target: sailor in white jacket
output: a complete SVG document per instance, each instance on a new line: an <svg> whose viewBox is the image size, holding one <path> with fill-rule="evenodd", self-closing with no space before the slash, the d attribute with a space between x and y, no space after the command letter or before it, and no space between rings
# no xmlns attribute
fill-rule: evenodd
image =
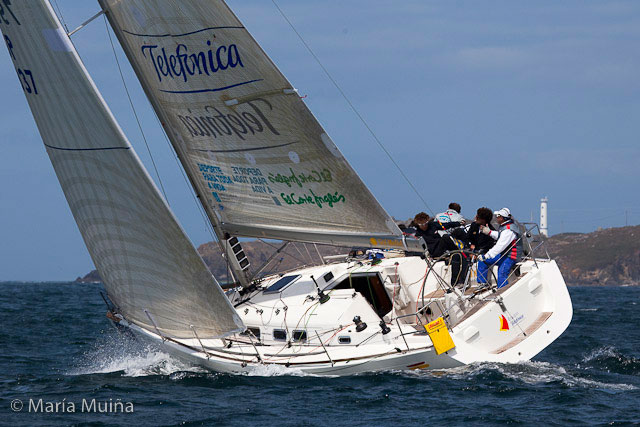
<svg viewBox="0 0 640 427"><path fill-rule="evenodd" d="M486 226L481 228L481 232L488 235L497 240L496 244L485 254L478 257L478 275L477 280L479 284L487 283L487 274L490 268L497 264L498 268L498 279L497 277L498 288L508 285L508 277L512 267L518 261L519 257L518 241L520 232L517 226L512 219L510 211L507 207L494 212L494 214L500 226L498 231L492 231Z"/></svg>

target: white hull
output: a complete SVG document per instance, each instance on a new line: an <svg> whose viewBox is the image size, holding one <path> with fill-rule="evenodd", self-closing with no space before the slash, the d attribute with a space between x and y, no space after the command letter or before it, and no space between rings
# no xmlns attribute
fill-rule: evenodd
<svg viewBox="0 0 640 427"><path fill-rule="evenodd" d="M339 343L319 326L331 320L341 325L336 319L340 305L340 291L333 292L332 299L326 304L327 312L305 318L308 336L306 341L288 344L266 338L270 326L282 327L282 320L274 320L275 313L271 313L271 324L265 323L261 330L264 338L251 340L246 336L229 337L227 341L216 339L164 339L158 334L128 323L124 320L119 322L147 341L154 343L173 356L191 364L199 365L218 372L237 373L249 371L260 365L276 365L318 375L347 375L376 371L450 368L480 362L514 363L531 359L561 335L570 323L572 315L572 306L566 286L554 261L529 261L532 269L512 284L495 292L488 291L471 299L471 304L463 310L449 307L447 319L455 348L438 356L435 351L430 337L416 326L413 317L409 317L414 324L404 324L396 320L388 323L391 332L383 336L373 316L366 317L361 306L356 311L369 325L363 332L355 332L351 326L346 327L354 341L347 345ZM412 258L385 260L377 268L380 272L392 261L410 267L418 261ZM247 325L256 323L250 312L241 305L237 310ZM330 267L335 271L346 264L338 264L331 266L322 266L297 273L305 274ZM260 317L265 317L266 301L251 304L262 307ZM394 308L386 320L403 315L401 311ZM449 303L444 295L438 298L441 305ZM508 330L504 328L502 316L506 319ZM283 296L278 302L287 301L287 296ZM292 301L290 311L294 310Z"/></svg>

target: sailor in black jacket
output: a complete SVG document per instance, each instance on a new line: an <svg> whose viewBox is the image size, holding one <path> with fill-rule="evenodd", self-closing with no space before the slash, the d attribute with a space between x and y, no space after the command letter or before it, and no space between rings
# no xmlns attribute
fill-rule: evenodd
<svg viewBox="0 0 640 427"><path fill-rule="evenodd" d="M433 259L441 257L447 251L454 251L460 249L448 234L442 236L437 232L452 229L464 225L460 222L449 222L441 223L435 219L431 219L426 213L422 212L414 217L414 222L417 226L416 234L416 238L423 237L430 255ZM464 282L466 274L466 259L460 254L456 254L451 258L452 274L452 285Z"/></svg>
<svg viewBox="0 0 640 427"><path fill-rule="evenodd" d="M470 226L467 235L468 242L471 250L481 254L485 253L494 246L495 240L485 234L480 232L481 227L486 226L495 231L495 229L491 224L493 213L489 208L482 207L477 210L477 214L474 221Z"/></svg>

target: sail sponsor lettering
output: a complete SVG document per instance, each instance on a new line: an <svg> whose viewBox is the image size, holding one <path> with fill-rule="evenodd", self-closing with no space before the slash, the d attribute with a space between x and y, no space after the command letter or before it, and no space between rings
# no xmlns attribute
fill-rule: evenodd
<svg viewBox="0 0 640 427"><path fill-rule="evenodd" d="M400 248L404 247L403 241L395 239L381 239L371 238L370 240L370 244L374 247L380 246L391 247L396 247Z"/></svg>
<svg viewBox="0 0 640 427"><path fill-rule="evenodd" d="M274 194L273 190L269 186L262 172L259 168L232 166L233 180L237 183L247 184L250 185L253 192L261 194Z"/></svg>
<svg viewBox="0 0 640 427"><path fill-rule="evenodd" d="M150 61L154 68L159 82L166 78L176 79L181 78L184 82L188 82L189 78L196 75L211 75L231 68L244 67L238 48L235 44L215 46L207 39L207 48L190 52L188 46L181 43L176 45L175 52L167 52L167 48L149 44L141 46L142 55Z"/></svg>
<svg viewBox="0 0 640 427"><path fill-rule="evenodd" d="M302 188L303 184L312 183L332 182L333 180L331 172L326 167L320 171L314 170L307 172L296 173L291 167L286 174L276 173L278 174L269 173L268 179L272 183L283 183L290 187L291 187L295 184Z"/></svg>
<svg viewBox="0 0 640 427"><path fill-rule="evenodd" d="M289 194L281 193L281 197L287 205L314 205L321 209L326 205L332 208L339 203L344 203L346 200L345 196L336 192L320 196L316 195L313 190L309 190L309 194L298 195L294 192Z"/></svg>
<svg viewBox="0 0 640 427"><path fill-rule="evenodd" d="M216 166L212 166L204 164L198 164L199 170L209 189L221 192L227 192L225 185L234 185L234 180L229 176L224 174L221 168Z"/></svg>
<svg viewBox="0 0 640 427"><path fill-rule="evenodd" d="M234 136L244 141L248 135L262 134L263 132L268 131L275 135L280 135L279 131L277 130L266 116L265 111L273 111L273 105L265 99L259 98L242 104L248 106L247 111L237 111L226 114L216 107L210 106L206 106L204 115L194 114L189 108L188 115L177 115L178 118L192 137L204 137L223 138L227 136Z"/></svg>
<svg viewBox="0 0 640 427"><path fill-rule="evenodd" d="M232 166L232 175L225 174L221 167L198 163L197 166L209 190L213 190L216 201L221 202L218 192L227 192L232 185L239 184L248 184L254 193L265 194L274 194L267 181L264 177L261 170L257 168L252 168Z"/></svg>

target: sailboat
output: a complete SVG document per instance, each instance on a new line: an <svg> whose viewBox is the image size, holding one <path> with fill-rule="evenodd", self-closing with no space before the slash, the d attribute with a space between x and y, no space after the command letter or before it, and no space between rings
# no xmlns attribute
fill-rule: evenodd
<svg viewBox="0 0 640 427"><path fill-rule="evenodd" d="M471 272L463 286L450 286L451 267L446 261L430 258L423 240L405 236L364 184L291 85L223 0L98 0L180 160L216 234L236 283L224 291L206 266L120 128L47 0L1 1L0 27L48 154L88 250L102 278L107 294L108 316L115 325L185 361L221 372L244 372L261 365L274 365L321 375L345 375L384 370L440 369L487 361L509 363L531 359L560 336L572 320L572 303L556 262L539 254L534 226L524 226L522 237L527 253L505 287L478 287ZM238 238L258 238L364 248L364 256L353 254L297 270L262 276L251 265Z"/></svg>

